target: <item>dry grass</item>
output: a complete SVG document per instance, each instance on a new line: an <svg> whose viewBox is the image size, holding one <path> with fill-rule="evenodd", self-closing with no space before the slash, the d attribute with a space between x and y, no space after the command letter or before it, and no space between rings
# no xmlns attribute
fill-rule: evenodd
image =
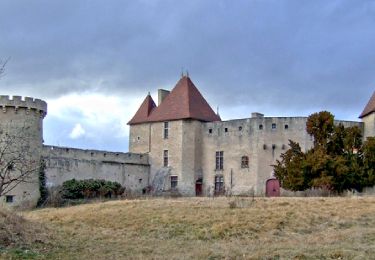
<svg viewBox="0 0 375 260"><path fill-rule="evenodd" d="M32 248L38 245L42 252L44 247L48 246L52 237L49 235L50 231L46 230L45 226L38 223L27 220L14 212L4 209L0 209L0 257L3 250L7 249L8 250L16 249L16 254L21 251L21 255L25 255L22 250L28 252L28 248Z"/></svg>
<svg viewBox="0 0 375 260"><path fill-rule="evenodd" d="M47 227L55 232L51 247L47 251L37 254L37 258L84 259L122 259L126 258L137 259L219 259L223 258L272 259L375 259L375 197L361 197L357 198L278 198L272 199L258 198L253 201L251 198L189 198L116 201L56 209L46 209L22 213L30 221L44 223ZM11 253L3 253L3 257L10 257Z"/></svg>

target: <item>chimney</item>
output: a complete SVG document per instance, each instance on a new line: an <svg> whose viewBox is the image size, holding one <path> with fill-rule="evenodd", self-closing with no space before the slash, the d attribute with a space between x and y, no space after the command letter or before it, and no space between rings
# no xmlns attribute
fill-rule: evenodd
<svg viewBox="0 0 375 260"><path fill-rule="evenodd" d="M169 95L170 91L162 89L158 89L158 106L162 103L166 96L167 97Z"/></svg>
<svg viewBox="0 0 375 260"><path fill-rule="evenodd" d="M264 116L264 114L256 112L252 112L254 113L251 113L251 118L263 118Z"/></svg>

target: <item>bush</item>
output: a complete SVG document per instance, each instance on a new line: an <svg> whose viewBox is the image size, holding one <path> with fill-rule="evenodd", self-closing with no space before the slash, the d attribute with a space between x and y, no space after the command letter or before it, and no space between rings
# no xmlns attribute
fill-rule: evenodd
<svg viewBox="0 0 375 260"><path fill-rule="evenodd" d="M119 196L123 194L125 190L120 183L103 180L96 180L92 179L80 180L73 179L63 182L62 187L61 194L63 199L74 200L80 199L101 198L111 198Z"/></svg>

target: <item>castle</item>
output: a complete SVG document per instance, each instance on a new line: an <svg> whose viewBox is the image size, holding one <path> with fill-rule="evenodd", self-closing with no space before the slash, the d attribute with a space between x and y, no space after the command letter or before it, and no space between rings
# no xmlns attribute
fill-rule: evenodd
<svg viewBox="0 0 375 260"><path fill-rule="evenodd" d="M188 76L182 76L174 88L170 91L158 89L158 106L148 94L130 122L129 153L120 153L43 145L43 119L47 113L47 104L40 99L0 96L0 129L0 134L21 132L23 138L29 140L27 153L32 162L38 162L42 159L45 163L46 187L51 188L61 185L65 181L71 179L104 179L118 182L125 187L126 191L135 194L150 192L155 195L172 194L176 193L185 196L207 196L225 194L238 195L242 194L260 196L277 196L283 192L273 175L272 166L282 153L288 150L288 139L298 142L303 150L309 149L314 142L305 129L307 117L266 117L260 113L252 113L250 118L222 121L219 115L215 113ZM40 195L39 188L38 174L37 169L26 182L22 182L0 199L0 204L8 204L16 206L35 206ZM361 114L362 122L348 121L335 121L346 126L359 126L363 131L364 137L375 136L375 92Z"/></svg>

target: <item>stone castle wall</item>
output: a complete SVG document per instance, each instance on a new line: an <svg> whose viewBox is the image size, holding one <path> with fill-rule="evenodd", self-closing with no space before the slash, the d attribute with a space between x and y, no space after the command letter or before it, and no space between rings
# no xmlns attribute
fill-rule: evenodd
<svg viewBox="0 0 375 260"><path fill-rule="evenodd" d="M85 179L104 179L110 181L116 181L126 188L126 192L134 194L141 194L144 188L149 185L149 173L148 154L123 153L92 150L88 150L51 146L44 146L43 151L43 158L46 164L46 168L47 186L49 188L61 185L63 182L72 179L82 180Z"/></svg>
<svg viewBox="0 0 375 260"><path fill-rule="evenodd" d="M35 99L28 97L23 98L19 96L0 96L0 151L2 151L14 136L14 140L10 144L11 149L10 153L14 153L22 155L26 166L33 166L33 171L28 174L28 178L18 185L4 196L0 197L0 205L9 205L19 207L34 207L40 197L39 186L39 171L41 159L45 160L46 166L45 172L47 185L49 188L61 185L64 181L72 179L102 179L119 182L125 188L127 193L140 194L149 184L149 176L150 168L147 154L131 153L122 153L92 150L85 150L65 147L47 146L43 146L43 120L47 112L47 103L39 99ZM12 176L18 176L20 171L15 169L12 173ZM12 196L12 202L7 202L8 198Z"/></svg>

